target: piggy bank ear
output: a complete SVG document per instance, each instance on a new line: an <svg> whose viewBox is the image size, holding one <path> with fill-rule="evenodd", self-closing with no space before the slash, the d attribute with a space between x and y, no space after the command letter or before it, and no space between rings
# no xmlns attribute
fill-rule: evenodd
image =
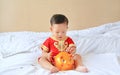
<svg viewBox="0 0 120 75"><path fill-rule="evenodd" d="M61 52L54 57L55 65L59 70L70 70L74 68L74 60L72 59L72 55L66 52Z"/></svg>

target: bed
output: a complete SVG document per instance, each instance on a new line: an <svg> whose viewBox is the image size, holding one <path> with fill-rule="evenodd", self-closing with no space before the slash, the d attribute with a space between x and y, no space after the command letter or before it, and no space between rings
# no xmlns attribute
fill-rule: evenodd
<svg viewBox="0 0 120 75"><path fill-rule="evenodd" d="M50 71L43 69L37 62L38 57L41 55L41 50L39 47L42 43L51 33L49 32L34 32L30 31L12 32L1 32L0 35L0 75L74 75L72 74L77 75L120 75L120 21L112 23L109 23L95 27L90 28L82 30L76 30L68 31L67 35L71 37L74 41L77 47L77 52L75 52L82 55L84 65L89 69L89 72L87 73L78 72L73 70L63 71L61 71L57 73L50 74Z"/></svg>

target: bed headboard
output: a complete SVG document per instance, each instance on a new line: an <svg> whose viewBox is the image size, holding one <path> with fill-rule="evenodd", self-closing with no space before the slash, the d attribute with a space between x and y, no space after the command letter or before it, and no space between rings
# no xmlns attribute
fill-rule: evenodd
<svg viewBox="0 0 120 75"><path fill-rule="evenodd" d="M97 26L102 24L111 22L120 21L120 0L51 0L53 1L49 0L0 0L0 32L17 31L49 31L50 24L49 21L50 17L54 14L58 13L66 15L69 19L69 30L85 29L86 28Z"/></svg>

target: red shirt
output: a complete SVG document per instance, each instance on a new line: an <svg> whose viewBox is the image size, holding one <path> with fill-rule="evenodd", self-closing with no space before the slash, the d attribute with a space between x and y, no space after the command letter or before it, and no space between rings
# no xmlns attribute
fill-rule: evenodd
<svg viewBox="0 0 120 75"><path fill-rule="evenodd" d="M41 49L47 52L52 52L52 56L53 56L57 55L60 51L64 51L68 48L67 47L71 46L75 46L74 42L73 41L70 37L66 37L65 39L60 41L55 39L54 37L50 37L48 38L47 38L41 47Z"/></svg>

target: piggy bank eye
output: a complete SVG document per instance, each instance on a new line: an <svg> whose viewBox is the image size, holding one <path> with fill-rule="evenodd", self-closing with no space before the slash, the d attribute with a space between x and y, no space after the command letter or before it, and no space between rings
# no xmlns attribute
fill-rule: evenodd
<svg viewBox="0 0 120 75"><path fill-rule="evenodd" d="M64 60L63 58L62 62L66 61Z"/></svg>

